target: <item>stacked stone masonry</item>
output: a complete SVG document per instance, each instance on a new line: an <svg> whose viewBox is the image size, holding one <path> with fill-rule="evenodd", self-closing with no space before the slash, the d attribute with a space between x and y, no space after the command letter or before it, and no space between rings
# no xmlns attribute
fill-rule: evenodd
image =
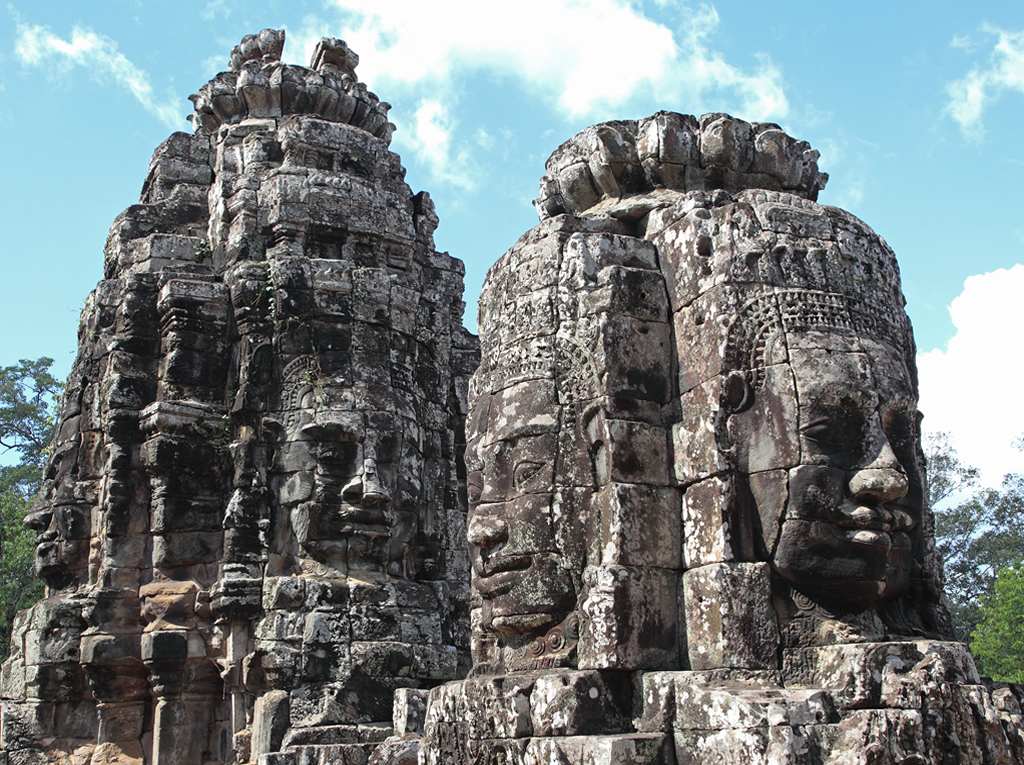
<svg viewBox="0 0 1024 765"><path fill-rule="evenodd" d="M537 205L541 221L489 270L480 301L481 365L471 380L466 458L469 489L468 535L473 572L473 669L469 678L431 690L420 756L425 765L473 764L671 765L725 763L1024 763L1023 689L981 680L964 645L950 642L918 427L915 351L894 255L882 239L849 213L815 203L827 177L817 171L817 153L770 124L749 124L718 113L695 117L662 112L639 122L611 122L585 129L549 158Z"/></svg>
<svg viewBox="0 0 1024 765"><path fill-rule="evenodd" d="M195 135L175 133L155 152L140 200L114 222L105 249L104 278L83 308L79 354L68 384L57 446L29 523L39 534L37 569L47 584L46 599L18 619L12 656L3 669L3 745L5 762L241 763L362 762L391 731L395 690L422 690L464 675L469 665L468 588L462 443L468 378L477 363L476 339L462 328L463 265L432 245L437 219L429 195L411 193L398 157L388 150L387 108L354 79L355 55L339 40L323 40L309 69L280 63L283 32L266 31L241 43L230 68L193 97Z"/></svg>
<svg viewBox="0 0 1024 765"><path fill-rule="evenodd" d="M140 199L114 222L105 249L104 278L83 308L78 350L48 471L27 523L37 531L37 567L47 598L18 616L11 656L3 666L0 765L45 763L191 765L709 765L713 763L1024 763L1023 689L981 679L965 646L950 641L918 429L914 344L894 255L882 239L849 213L815 202L826 181L815 151L771 124L669 113L587 127L548 159L537 206L541 221L490 269L480 300L479 341L462 328L463 266L432 245L438 219L427 193L412 194L390 142L389 108L355 78L358 57L339 39L322 40L308 68L281 63L284 32L267 29L236 46L229 67L192 96L194 135L174 134L154 154Z"/></svg>

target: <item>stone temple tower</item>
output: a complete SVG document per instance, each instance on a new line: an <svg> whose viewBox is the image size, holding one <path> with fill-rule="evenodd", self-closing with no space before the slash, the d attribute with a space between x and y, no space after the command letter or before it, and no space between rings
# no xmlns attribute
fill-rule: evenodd
<svg viewBox="0 0 1024 765"><path fill-rule="evenodd" d="M431 690L420 752L423 765L782 765L1024 763L1023 688L982 680L965 645L951 641L920 440L914 343L894 253L880 236L848 212L816 203L828 177L818 171L818 153L770 123L749 123L726 115L659 112L645 119L604 122L577 133L550 155L536 205L541 220L489 269L480 300L481 363L470 383L467 435L468 536L472 573L472 670L469 677Z"/></svg>
<svg viewBox="0 0 1024 765"><path fill-rule="evenodd" d="M465 675L469 663L468 568L462 459L466 387L478 355L474 338L462 328L463 263L433 249L437 215L427 193L412 194L398 156L389 151L388 107L355 78L356 55L336 38L320 41L309 68L280 63L284 32L268 30L242 40L225 71L192 95L194 135L175 133L155 151L139 202L115 220L106 244L104 278L85 304L55 452L28 523L38 532L36 568L47 584L46 599L18 617L11 659L3 666L2 762L130 763L363 762L391 731L394 694L411 701L436 684Z"/></svg>

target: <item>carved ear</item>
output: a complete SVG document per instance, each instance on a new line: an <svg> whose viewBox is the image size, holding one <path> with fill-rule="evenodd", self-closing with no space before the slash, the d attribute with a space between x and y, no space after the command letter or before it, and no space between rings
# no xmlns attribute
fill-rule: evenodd
<svg viewBox="0 0 1024 765"><path fill-rule="evenodd" d="M729 414L736 414L744 411L752 405L754 400L754 392L746 373L738 371L733 371L728 374L723 384L722 395L722 404Z"/></svg>
<svg viewBox="0 0 1024 765"><path fill-rule="evenodd" d="M263 416L262 423L263 429L268 441L284 441L286 434L286 428L280 419L271 415Z"/></svg>

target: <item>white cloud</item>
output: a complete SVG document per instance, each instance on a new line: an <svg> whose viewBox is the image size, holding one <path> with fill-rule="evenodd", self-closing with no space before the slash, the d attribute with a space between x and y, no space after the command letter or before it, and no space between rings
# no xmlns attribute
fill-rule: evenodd
<svg viewBox="0 0 1024 765"><path fill-rule="evenodd" d="M453 133L457 124L451 116L447 106L434 99L422 99L413 116L413 124L407 129L398 129L395 134L395 142L398 148L405 147L416 153L419 160L425 162L434 178L468 191L477 186L476 169L466 148L453 149Z"/></svg>
<svg viewBox="0 0 1024 765"><path fill-rule="evenodd" d="M1024 472L1021 454L1012 447L1012 441L1024 432L1024 407L1020 404L1019 382L1024 376L1024 339L1020 295L1024 293L1024 264L970 277L965 282L963 292L950 304L950 313L957 331L944 350L936 350L918 355L921 390L920 408L925 415L922 427L929 432L945 431L950 433L961 460L982 469L985 484L997 486L1006 472Z"/></svg>
<svg viewBox="0 0 1024 765"><path fill-rule="evenodd" d="M1008 89L1024 93L1024 32L1009 32L986 25L984 32L997 36L997 41L986 63L972 68L965 77L948 83L946 89L949 96L946 111L960 126L965 135L972 140L980 140L983 135L982 115L986 106ZM957 35L951 44L955 47L965 48L965 39Z"/></svg>
<svg viewBox="0 0 1024 765"><path fill-rule="evenodd" d="M48 68L52 71L64 71L76 66L86 67L94 79L104 83L111 81L128 91L145 109L173 129L183 129L184 117L180 99L169 97L161 99L155 95L147 73L135 65L117 50L116 42L89 29L77 25L73 28L70 39L62 39L45 26L24 24L18 19L16 23L15 57L26 66Z"/></svg>
<svg viewBox="0 0 1024 765"><path fill-rule="evenodd" d="M596 121L621 116L633 105L656 103L661 107L690 111L730 109L748 120L784 119L789 109L779 68L766 56L757 56L748 70L728 62L710 43L721 21L711 6L695 8L668 3L681 20L672 28L648 17L632 0L522 0L515 4L485 5L469 0L379 0L371 6L363 0L326 0L340 14L346 41L360 56L359 77L377 92L419 101L424 97L445 107L445 113L456 113L464 87L475 76L494 76L531 94L536 103L550 107L560 118ZM337 34L338 22L308 16L299 28L287 30L295 50L307 54L322 34ZM402 130L395 137L409 145L429 145L425 136L406 136ZM415 124L436 129L441 116L424 113ZM448 146L477 144L471 131ZM433 167L451 167L438 161ZM449 129L457 128L449 117Z"/></svg>
<svg viewBox="0 0 1024 765"><path fill-rule="evenodd" d="M360 73L370 84L447 85L458 75L471 70L486 69L518 78L570 117L603 116L606 109L624 104L641 91L662 96L701 95L710 90L729 90L740 100L746 119L782 118L788 110L779 71L769 59L760 56L755 70L749 73L730 64L708 46L708 39L720 23L716 10L706 5L688 14L676 32L649 18L627 0L521 0L517 5L485 6L470 0L440 0L431 4L410 0L380 0L368 11L364 0L331 0L351 24L346 40L364 57Z"/></svg>

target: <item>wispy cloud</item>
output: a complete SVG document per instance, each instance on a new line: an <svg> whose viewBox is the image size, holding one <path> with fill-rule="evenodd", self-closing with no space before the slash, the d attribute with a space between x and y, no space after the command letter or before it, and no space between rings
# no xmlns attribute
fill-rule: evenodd
<svg viewBox="0 0 1024 765"><path fill-rule="evenodd" d="M173 129L181 129L184 121L181 99L171 97L159 98L155 94L147 73L138 67L118 51L116 41L76 24L69 39L61 38L45 26L26 24L16 17L15 57L25 66L44 68L62 72L77 67L86 68L95 80L105 83L112 82L126 90L149 112Z"/></svg>
<svg viewBox="0 0 1024 765"><path fill-rule="evenodd" d="M231 8L227 0L209 0L201 14L202 18L209 20L213 20L219 15L227 18L231 12Z"/></svg>
<svg viewBox="0 0 1024 765"><path fill-rule="evenodd" d="M1012 448L1012 441L1024 432L1024 410L1016 402L1016 383L1024 374L1024 339L1014 329L1019 326L1019 296L1024 289L1024 265L968 277L962 292L948 308L957 332L944 348L918 355L921 389L920 407L925 416L923 427L929 432L944 431L951 433L961 459L981 469L987 485L997 486L1004 474L1013 471L1020 472L1020 454Z"/></svg>
<svg viewBox="0 0 1024 765"><path fill-rule="evenodd" d="M414 152L426 165L434 178L468 191L477 187L476 169L465 146L456 150L453 146L453 134L457 124L446 105L435 99L422 99L415 111L412 124L405 130L398 130L395 134L395 142L399 148L407 148Z"/></svg>
<svg viewBox="0 0 1024 765"><path fill-rule="evenodd" d="M986 25L983 30L987 35L996 36L996 42L985 63L974 66L966 76L948 83L946 88L949 99L945 110L958 124L966 137L974 141L980 141L984 134L982 117L985 107L1007 90L1014 90L1024 94L1024 31L1016 32L1007 31ZM968 50L972 49L964 36L956 36L950 45Z"/></svg>
<svg viewBox="0 0 1024 765"><path fill-rule="evenodd" d="M968 35L955 35L954 36L950 43L951 47L963 49L969 52L973 50L975 46Z"/></svg>
<svg viewBox="0 0 1024 765"><path fill-rule="evenodd" d="M501 77L501 81L529 93L536 105L549 108L556 119L576 121L595 121L649 108L650 104L690 111L731 109L748 120L783 119L789 111L781 70L768 56L755 56L746 69L727 60L711 43L721 21L713 6L688 7L670 3L679 19L670 26L646 16L638 4L627 0L524 0L482 13L480 4L471 0L437 0L431 4L413 0L379 0L370 7L364 0L325 0L340 15L346 41L361 55L360 77L378 92L420 99L424 92L453 115L468 82L480 75ZM300 28L288 30L293 43L309 49L322 34L336 33L339 21L307 16ZM472 146L476 125L466 123L459 143ZM440 118L416 122L434 128Z"/></svg>

